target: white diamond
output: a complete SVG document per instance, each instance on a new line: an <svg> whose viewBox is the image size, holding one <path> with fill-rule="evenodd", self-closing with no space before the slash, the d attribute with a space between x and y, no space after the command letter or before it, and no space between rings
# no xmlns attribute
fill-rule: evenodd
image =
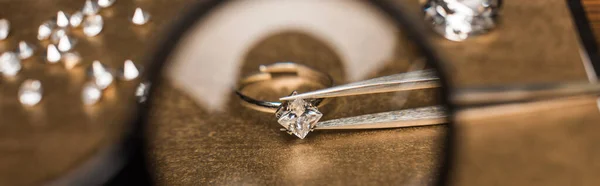
<svg viewBox="0 0 600 186"><path fill-rule="evenodd" d="M62 52L66 52L72 49L75 43L75 40L71 38L67 35L66 35L62 37L61 37L58 43L58 49Z"/></svg>
<svg viewBox="0 0 600 186"><path fill-rule="evenodd" d="M70 69L74 68L75 67L80 64L81 58L80 54L76 52L70 52L62 54L62 60L65 66L65 68Z"/></svg>
<svg viewBox="0 0 600 186"><path fill-rule="evenodd" d="M90 0L86 0L86 1L83 8L82 8L81 12L86 15L91 16L89 15L94 15L98 13L100 9L99 5L97 3Z"/></svg>
<svg viewBox="0 0 600 186"><path fill-rule="evenodd" d="M307 102L302 99L297 99L291 102L284 102L281 107L277 112L276 115L279 116L278 121L286 130L300 138L304 139L306 136L314 127L323 114L318 111L316 107ZM292 95L296 94L295 91Z"/></svg>
<svg viewBox="0 0 600 186"><path fill-rule="evenodd" d="M122 79L127 80L127 81L132 80L138 77L140 73L140 72L137 66L130 60L126 60L123 67L122 72L121 70Z"/></svg>
<svg viewBox="0 0 600 186"><path fill-rule="evenodd" d="M53 31L50 37L51 42L55 44L57 44L60 40L62 38L68 35L68 30L64 29L65 28L61 28Z"/></svg>
<svg viewBox="0 0 600 186"><path fill-rule="evenodd" d="M109 70L108 71L107 67L98 61L94 61L92 64L91 71L92 76L96 85L101 89L106 89L113 81L113 76Z"/></svg>
<svg viewBox="0 0 600 186"><path fill-rule="evenodd" d="M70 24L69 15L62 11L58 11L56 19L56 25L59 27L68 27Z"/></svg>
<svg viewBox="0 0 600 186"><path fill-rule="evenodd" d="M38 34L37 38L40 40L43 40L48 39L53 32L53 30L55 27L56 26L53 21L48 21L39 26L38 30Z"/></svg>
<svg viewBox="0 0 600 186"><path fill-rule="evenodd" d="M150 18L150 15L146 12L144 11L140 8L136 8L134 14L132 18L132 22L137 25L142 25L148 22Z"/></svg>
<svg viewBox="0 0 600 186"><path fill-rule="evenodd" d="M19 101L24 105L29 106L33 106L37 104L41 101L43 92L43 89L40 81L38 80L33 80L29 79L25 81L24 81L21 86L18 93L19 97Z"/></svg>
<svg viewBox="0 0 600 186"><path fill-rule="evenodd" d="M10 24L8 20L4 19L0 19L0 40L3 40L7 38L10 30Z"/></svg>
<svg viewBox="0 0 600 186"><path fill-rule="evenodd" d="M141 103L146 101L147 99L148 92L150 88L151 84L148 82L141 82L136 89L136 90L135 94L138 99L138 102Z"/></svg>
<svg viewBox="0 0 600 186"><path fill-rule="evenodd" d="M429 22L433 25L435 31L439 33L449 40L457 41L461 41L472 35L476 35L488 32L490 30L495 27L495 18L500 7L499 0L461 0L463 1L449 0L442 1L436 0L429 0L425 5L425 20Z"/></svg>
<svg viewBox="0 0 600 186"><path fill-rule="evenodd" d="M92 37L97 35L102 31L103 27L103 18L99 15L94 15L86 18L83 23L83 30L85 35L89 37Z"/></svg>
<svg viewBox="0 0 600 186"><path fill-rule="evenodd" d="M32 56L34 51L33 47L31 45L24 41L20 41L18 45L18 47L17 51L20 58L21 59L26 59Z"/></svg>
<svg viewBox="0 0 600 186"><path fill-rule="evenodd" d="M113 5L116 0L98 0L98 4L99 6L104 8L109 7L112 5Z"/></svg>
<svg viewBox="0 0 600 186"><path fill-rule="evenodd" d="M102 95L101 89L95 84L91 82L87 82L89 83L84 84L82 94L82 102L86 105L92 105L98 102L100 99Z"/></svg>
<svg viewBox="0 0 600 186"><path fill-rule="evenodd" d="M47 61L51 63L54 63L58 62L61 58L61 54L54 44L50 44L47 46L46 59Z"/></svg>
<svg viewBox="0 0 600 186"><path fill-rule="evenodd" d="M79 27L81 24L84 18L84 14L82 12L78 11L76 12L70 17L69 22L72 27Z"/></svg>
<svg viewBox="0 0 600 186"><path fill-rule="evenodd" d="M1 55L0 56L0 72L1 72L6 76L15 76L21 69L21 62L19 58L18 59L18 55L12 52L6 52Z"/></svg>

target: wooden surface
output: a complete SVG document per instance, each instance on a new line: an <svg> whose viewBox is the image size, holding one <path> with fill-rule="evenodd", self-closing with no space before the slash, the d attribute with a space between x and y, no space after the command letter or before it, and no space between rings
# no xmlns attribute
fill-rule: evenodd
<svg viewBox="0 0 600 186"><path fill-rule="evenodd" d="M581 0L582 3L586 12L589 21L597 41L600 42L599 37L600 39L600 0Z"/></svg>
<svg viewBox="0 0 600 186"><path fill-rule="evenodd" d="M599 130L600 114L596 98L586 98L545 105L523 105L511 108L516 114L493 117L457 121L455 155L452 183L458 185L599 185L600 179L594 174L600 171L600 155L598 143L600 136L593 132ZM500 18L503 22L497 33L491 33L495 38L477 39L471 43L480 47L458 46L462 44L441 44L445 48L450 47L445 53L456 59L474 59L472 60L452 61L457 64L455 71L464 73L454 76L457 85L538 82L587 81L583 64L578 55L578 38L565 1L555 0L539 0L534 1L506 1ZM495 39L514 37L519 34L526 38L522 40L515 38L503 42Z"/></svg>

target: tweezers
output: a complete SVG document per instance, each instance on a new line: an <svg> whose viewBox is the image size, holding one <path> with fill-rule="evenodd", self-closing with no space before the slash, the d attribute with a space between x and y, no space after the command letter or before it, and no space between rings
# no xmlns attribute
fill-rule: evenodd
<svg viewBox="0 0 600 186"><path fill-rule="evenodd" d="M451 93L450 100L453 104L466 108L486 107L505 104L548 100L567 97L580 96L600 96L600 84L585 82L572 82L570 83L555 83L525 84L498 86L492 86L463 88ZM440 86L439 78L433 69L408 72L346 84L323 89L280 98L280 100L309 99L307 98L330 98L346 96L380 93L435 88ZM390 128L442 124L446 122L447 115L443 106L432 106L426 107L387 112L318 122L315 129L360 129L363 124L367 124L372 128L374 123L380 123L381 128Z"/></svg>

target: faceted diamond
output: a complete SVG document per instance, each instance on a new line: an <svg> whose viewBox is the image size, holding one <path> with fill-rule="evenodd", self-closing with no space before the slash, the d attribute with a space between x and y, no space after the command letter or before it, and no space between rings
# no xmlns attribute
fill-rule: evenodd
<svg viewBox="0 0 600 186"><path fill-rule="evenodd" d="M89 83L84 84L82 94L82 102L86 105L92 105L98 102L102 96L102 92L100 88L95 84L91 82L87 82Z"/></svg>
<svg viewBox="0 0 600 186"><path fill-rule="evenodd" d="M68 35L68 30L64 29L65 28L61 28L53 31L50 37L51 42L55 44L57 44L60 40L62 38Z"/></svg>
<svg viewBox="0 0 600 186"><path fill-rule="evenodd" d="M306 136L314 127L323 114L318 111L316 107L302 99L297 99L290 102L284 102L275 115L279 117L278 121L289 133L293 134L302 139L304 139ZM295 91L292 95L296 95Z"/></svg>
<svg viewBox="0 0 600 186"><path fill-rule="evenodd" d="M151 84L148 82L141 82L136 89L136 90L135 94L138 99L138 102L141 103L145 102L147 100L148 92L150 88Z"/></svg>
<svg viewBox="0 0 600 186"><path fill-rule="evenodd" d="M150 18L150 15L146 12L144 11L140 8L136 8L136 9L132 18L132 22L137 25L142 25L148 22Z"/></svg>
<svg viewBox="0 0 600 186"><path fill-rule="evenodd" d="M10 30L10 24L8 20L4 19L0 19L0 40L3 40L7 38Z"/></svg>
<svg viewBox="0 0 600 186"><path fill-rule="evenodd" d="M62 37L61 37L58 43L58 49L62 52L66 52L70 50L74 47L75 42L76 41L67 35L66 35Z"/></svg>
<svg viewBox="0 0 600 186"><path fill-rule="evenodd" d="M86 15L91 16L91 15L95 15L99 12L100 8L98 4L95 2L90 0L86 0L86 1L83 8L82 8L81 12Z"/></svg>
<svg viewBox="0 0 600 186"><path fill-rule="evenodd" d="M53 30L56 26L53 21L48 21L39 26L38 31L38 35L37 37L39 40L43 40L48 39L53 32Z"/></svg>
<svg viewBox="0 0 600 186"><path fill-rule="evenodd" d="M439 33L449 40L458 41L464 40L468 37L474 35L482 34L487 32L495 27L495 20L501 0L428 0L424 7L425 15L425 20L429 22L433 25L435 31Z"/></svg>
<svg viewBox="0 0 600 186"><path fill-rule="evenodd" d="M65 66L65 68L70 69L71 69L79 65L81 61L81 57L79 53L75 52L70 52L62 54L62 60Z"/></svg>
<svg viewBox="0 0 600 186"><path fill-rule="evenodd" d="M69 22L72 27L79 27L81 24L84 18L84 14L82 12L78 11L76 12L70 17Z"/></svg>
<svg viewBox="0 0 600 186"><path fill-rule="evenodd" d="M101 7L106 8L112 6L116 0L98 0L98 5Z"/></svg>
<svg viewBox="0 0 600 186"><path fill-rule="evenodd" d="M85 35L89 37L92 37L97 35L102 31L103 27L103 18L99 15L94 15L86 18L83 23L83 30Z"/></svg>
<svg viewBox="0 0 600 186"><path fill-rule="evenodd" d="M35 80L29 79L25 81L24 81L21 86L18 93L19 97L19 101L24 105L29 106L33 106L37 104L41 101L43 92L42 86L40 80Z"/></svg>
<svg viewBox="0 0 600 186"><path fill-rule="evenodd" d="M107 67L100 62L95 60L92 64L91 70L91 74L93 78L95 83L99 88L103 90L107 88L113 81L113 76L111 72L107 69Z"/></svg>
<svg viewBox="0 0 600 186"><path fill-rule="evenodd" d="M51 63L54 63L58 62L61 58L61 54L54 44L50 44L47 46L46 59L47 61Z"/></svg>
<svg viewBox="0 0 600 186"><path fill-rule="evenodd" d="M127 81L132 80L138 77L140 73L140 71L136 65L130 60L126 60L123 67L120 71L121 78Z"/></svg>
<svg viewBox="0 0 600 186"><path fill-rule="evenodd" d="M21 62L19 58L18 59L18 55L12 52L6 52L1 55L0 56L0 72L1 72L6 76L15 76L21 69Z"/></svg>
<svg viewBox="0 0 600 186"><path fill-rule="evenodd" d="M68 27L70 24L69 15L62 11L58 11L56 19L56 25L59 27Z"/></svg>
<svg viewBox="0 0 600 186"><path fill-rule="evenodd" d="M31 45L24 41L20 41L18 45L18 47L17 52L21 60L22 59L26 59L32 56L34 51L33 47Z"/></svg>

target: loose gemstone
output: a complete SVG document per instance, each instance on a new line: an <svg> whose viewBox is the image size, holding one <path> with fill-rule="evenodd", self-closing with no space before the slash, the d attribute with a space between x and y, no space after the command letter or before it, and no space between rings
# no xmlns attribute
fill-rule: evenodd
<svg viewBox="0 0 600 186"><path fill-rule="evenodd" d="M113 81L113 79L114 79L112 74L105 65L98 61L94 61L92 64L91 70L91 74L93 78L95 83L99 88L103 90L107 88Z"/></svg>
<svg viewBox="0 0 600 186"><path fill-rule="evenodd" d="M62 60L65 66L65 68L70 69L71 69L79 65L81 61L81 57L79 53L75 52L69 52L62 54Z"/></svg>
<svg viewBox="0 0 600 186"><path fill-rule="evenodd" d="M69 22L72 27L79 27L81 24L84 18L84 14L82 12L78 11L76 12L70 17Z"/></svg>
<svg viewBox="0 0 600 186"><path fill-rule="evenodd" d="M6 19L0 19L0 40L3 40L7 38L10 30L10 24L8 20Z"/></svg>
<svg viewBox="0 0 600 186"><path fill-rule="evenodd" d="M50 44L47 46L46 59L47 61L51 63L57 63L61 58L61 54L54 44Z"/></svg>
<svg viewBox="0 0 600 186"><path fill-rule="evenodd" d="M33 47L31 45L24 41L20 41L18 45L18 47L17 52L20 58L21 59L25 59L29 58L33 55L34 51Z"/></svg>
<svg viewBox="0 0 600 186"><path fill-rule="evenodd" d="M142 25L148 22L150 18L150 15L146 12L144 11L140 8L136 8L134 14L132 18L132 22L137 25Z"/></svg>
<svg viewBox="0 0 600 186"><path fill-rule="evenodd" d="M498 10L500 7L500 0L428 0L424 7L425 16L425 20L433 25L434 30L448 39L454 41L460 41L464 40L470 36L486 33L487 32L495 27L495 20Z"/></svg>
<svg viewBox="0 0 600 186"><path fill-rule="evenodd" d="M53 32L53 31L56 26L54 22L52 21L48 21L39 26L38 31L38 37L37 35L38 40L44 40L49 38Z"/></svg>
<svg viewBox="0 0 600 186"><path fill-rule="evenodd" d="M85 35L89 37L92 37L97 35L102 31L103 27L103 18L99 15L94 15L86 18L83 23L83 30Z"/></svg>
<svg viewBox="0 0 600 186"><path fill-rule="evenodd" d="M66 36L61 37L58 43L58 48L61 52L65 52L70 51L73 47L75 43L75 40L68 36L68 35L64 35Z"/></svg>
<svg viewBox="0 0 600 186"><path fill-rule="evenodd" d="M95 15L99 12L100 8L98 4L95 2L90 0L86 0L86 3L85 1L84 6L81 11L84 14L89 16L94 15Z"/></svg>
<svg viewBox="0 0 600 186"><path fill-rule="evenodd" d="M19 59L18 55L12 52L4 52L4 53L0 55L0 72L2 72L4 76L15 76L21 69L22 68L20 59Z"/></svg>
<svg viewBox="0 0 600 186"><path fill-rule="evenodd" d="M59 27L68 27L70 24L69 15L62 11L58 11L56 19L56 25Z"/></svg>
<svg viewBox="0 0 600 186"><path fill-rule="evenodd" d="M116 0L98 0L98 5L101 7L106 8L112 6Z"/></svg>
<svg viewBox="0 0 600 186"><path fill-rule="evenodd" d="M138 99L138 102L141 103L145 102L147 99L148 93L151 85L149 81L148 83L146 80L146 82L142 82L137 86L135 94Z"/></svg>
<svg viewBox="0 0 600 186"><path fill-rule="evenodd" d="M62 38L68 35L68 30L64 29L66 28L61 28L53 31L50 37L51 42L55 44L57 44L60 40Z"/></svg>
<svg viewBox="0 0 600 186"><path fill-rule="evenodd" d="M19 97L19 101L24 105L29 106L33 106L37 104L41 101L43 92L43 90L40 80L35 80L29 79L25 81L24 81L21 86L18 93Z"/></svg>
<svg viewBox="0 0 600 186"><path fill-rule="evenodd" d="M95 84L91 82L87 82L89 83L84 84L82 92L82 102L86 105L92 105L96 103L100 100L102 96L102 92L100 88Z"/></svg>
<svg viewBox="0 0 600 186"><path fill-rule="evenodd" d="M284 102L276 114L279 118L278 117L278 121L289 133L293 134L302 139L304 139L306 136L314 127L323 114L318 111L316 107L302 99L297 99L290 102ZM296 95L295 91L292 95Z"/></svg>
<svg viewBox="0 0 600 186"><path fill-rule="evenodd" d="M121 74L121 78L127 81L132 80L138 77L140 73L140 71L136 65L130 60L126 60L124 64L123 68L120 73Z"/></svg>

